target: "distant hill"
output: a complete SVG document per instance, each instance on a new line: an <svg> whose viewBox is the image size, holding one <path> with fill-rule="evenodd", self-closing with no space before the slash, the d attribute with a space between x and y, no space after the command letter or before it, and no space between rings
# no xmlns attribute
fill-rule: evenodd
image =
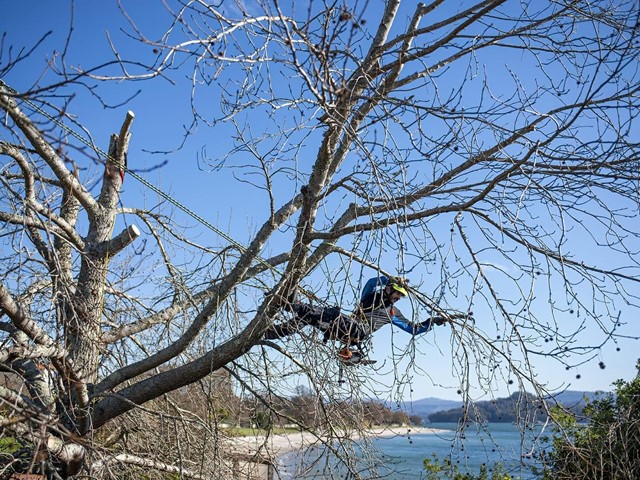
<svg viewBox="0 0 640 480"><path fill-rule="evenodd" d="M488 401L477 401L467 413L467 417L471 420L500 423L510 423L522 418L526 418L530 421L546 419L546 414L539 400L534 396L530 394L521 395L517 392L509 397L496 399ZM549 404L560 403L568 409L577 413L581 412L585 404L584 398L591 400L599 394L594 392L565 391L548 399ZM426 416L430 422L458 422L464 415L460 402L456 407L430 413Z"/></svg>
<svg viewBox="0 0 640 480"><path fill-rule="evenodd" d="M567 407L584 403L585 396L591 401L597 396L602 394L604 392L574 391L568 390L553 396L552 398L559 403L563 404Z"/></svg>
<svg viewBox="0 0 640 480"><path fill-rule="evenodd" d="M462 405L462 401L449 400L431 397L426 398L410 402L403 402L399 405L393 402L385 402L386 406L395 410L399 409L410 415L416 415L421 417L425 420L427 420L429 415L436 412L457 408Z"/></svg>

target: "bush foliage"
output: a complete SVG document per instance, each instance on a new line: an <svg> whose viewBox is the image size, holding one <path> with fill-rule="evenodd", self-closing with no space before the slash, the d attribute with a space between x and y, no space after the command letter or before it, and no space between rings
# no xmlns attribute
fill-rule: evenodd
<svg viewBox="0 0 640 480"><path fill-rule="evenodd" d="M636 365L636 377L628 382L620 380L614 383L614 391L588 403L584 411L584 418L564 412L556 411L555 418L557 425L548 459L549 463L545 473L545 480L577 480L588 479L613 480L636 479L640 478L640 360Z"/></svg>

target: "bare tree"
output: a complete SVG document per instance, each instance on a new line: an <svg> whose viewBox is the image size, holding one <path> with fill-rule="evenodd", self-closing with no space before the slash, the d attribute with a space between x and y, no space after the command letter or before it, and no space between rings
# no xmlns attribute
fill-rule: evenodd
<svg viewBox="0 0 640 480"><path fill-rule="evenodd" d="M56 475L71 476L96 461L100 434L114 420L154 411L149 402L197 382L224 368L268 409L273 395L284 395L290 373L304 374L316 395L316 407L335 434L331 405L336 368L329 349L308 331L282 345L261 341L265 331L283 316L282 301L296 285L336 304L354 297L362 274L423 274L412 284L415 316L454 307L483 315L453 323L451 349L463 399L473 384L490 391L503 382L546 395L545 378L534 369L538 357L550 358L567 367L593 359L603 344L624 334L621 308L630 313L637 309L638 187L638 6L636 1L480 2L455 10L443 1L407 6L388 0L379 11L368 2L343 3L313 2L289 10L278 2L256 2L250 7L191 0L165 4L172 20L162 36L146 36L144 22L122 11L130 25L125 38L155 52L152 63L129 52L129 44L112 42L113 59L82 70L64 56L26 92L0 84L3 124L1 185L2 257L0 292L3 368L16 378L0 390L3 430L36 450L47 450ZM227 235L214 247L199 244L177 220L220 230L195 216L172 218L172 208L183 206L165 194L153 208L121 204L122 181L142 166L126 163L134 116L128 113L104 156L73 117L71 93L87 88L99 99L111 81L184 81L185 72L192 83L192 119L184 140L205 124L232 132L233 148L201 163L237 173L238 191L257 190L268 207L255 213L257 226L244 246ZM108 453L119 461L198 476L198 465L146 461L121 445ZM12 69L38 54L38 48L16 56L4 51L0 71L8 82ZM200 107L208 94L219 100L219 115ZM349 377L355 398L367 387ZM358 474L347 449L345 464ZM254 118L266 119L258 132ZM101 459L100 475L110 473Z"/></svg>

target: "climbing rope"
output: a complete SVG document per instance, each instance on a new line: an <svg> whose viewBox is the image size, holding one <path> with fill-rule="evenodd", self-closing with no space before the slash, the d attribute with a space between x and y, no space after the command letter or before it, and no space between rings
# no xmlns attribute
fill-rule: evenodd
<svg viewBox="0 0 640 480"><path fill-rule="evenodd" d="M144 186L185 213L192 218L218 235L237 248L243 253L247 251L246 247L190 209L168 194L163 191L147 180L116 160L113 156L101 149L71 128L28 99L24 97L0 78L0 85L14 96L20 99L34 111L43 116L82 143L93 150L109 162L138 181ZM280 276L282 274L276 267L270 264L260 256L256 255L257 261ZM315 294L299 287L300 291L310 299L323 303Z"/></svg>
<svg viewBox="0 0 640 480"><path fill-rule="evenodd" d="M69 134L119 168L161 197L182 211L232 244L243 252L246 252L246 248L242 245L181 203L176 200L168 194L164 192L141 176L128 168L127 166L120 163L112 156L51 115L43 109L28 99L23 97L14 89L0 79L0 84L11 93L27 104L30 108L54 123L59 127ZM258 257L265 265L266 261Z"/></svg>

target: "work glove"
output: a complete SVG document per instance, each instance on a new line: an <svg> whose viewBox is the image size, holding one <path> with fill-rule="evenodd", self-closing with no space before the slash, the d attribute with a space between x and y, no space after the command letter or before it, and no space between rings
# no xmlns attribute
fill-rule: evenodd
<svg viewBox="0 0 640 480"><path fill-rule="evenodd" d="M439 315L435 316L431 318L431 322L436 325L440 326L447 323L451 323L453 320L460 319L469 319L473 320L473 312L463 313L457 312L459 313L448 313L446 317Z"/></svg>
<svg viewBox="0 0 640 480"><path fill-rule="evenodd" d="M420 327L428 329L433 323L433 321L431 318L427 320L420 323Z"/></svg>
<svg viewBox="0 0 640 480"><path fill-rule="evenodd" d="M450 320L445 318L445 317L440 316L436 316L431 319L431 321L432 323L438 326L440 326L446 323L450 322Z"/></svg>

